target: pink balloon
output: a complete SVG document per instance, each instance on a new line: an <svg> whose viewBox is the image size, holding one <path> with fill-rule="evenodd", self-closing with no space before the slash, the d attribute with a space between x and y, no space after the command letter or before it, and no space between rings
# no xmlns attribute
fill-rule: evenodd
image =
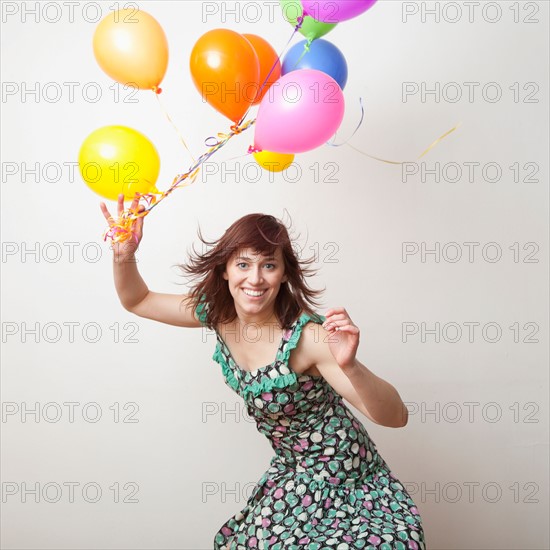
<svg viewBox="0 0 550 550"><path fill-rule="evenodd" d="M314 18L313 19L327 23L336 23L354 18L368 10L377 0L302 0L302 4L304 13Z"/></svg>
<svg viewBox="0 0 550 550"><path fill-rule="evenodd" d="M261 101L255 124L255 148L262 150L281 153L299 153L314 149L327 142L337 131L343 119L345 107L343 92L336 81L326 73L311 69L291 71L275 82Z"/></svg>

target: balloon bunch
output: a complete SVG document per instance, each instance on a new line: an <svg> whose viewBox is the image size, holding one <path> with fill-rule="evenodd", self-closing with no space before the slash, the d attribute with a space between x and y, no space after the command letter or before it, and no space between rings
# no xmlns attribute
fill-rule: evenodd
<svg viewBox="0 0 550 550"><path fill-rule="evenodd" d="M160 168L159 156L153 144L139 131L123 126L108 126L95 130L83 142L79 155L79 164L82 177L91 189L106 198L115 200L122 192L126 200L135 199L136 193L147 202L149 208L139 211L125 211L103 236L118 243L132 237L132 226L136 219L146 215L175 189L193 183L202 164L231 139L255 124L254 144L248 150L260 166L273 172L285 170L293 162L295 154L312 150L326 143L337 131L343 119L345 107L343 92L348 76L347 62L341 51L328 41L320 39L339 23L357 16L369 9L377 0L280 0L285 19L294 26L294 31L283 51L287 48L298 31L307 39L292 47L283 59L265 39L253 34L241 34L228 29L214 29L201 36L195 44L190 55L190 70L193 81L203 99L232 122L229 133L218 133L218 138L209 138L204 142L208 149L186 172L175 177L169 189L160 193L155 186ZM109 14L97 26L93 40L94 56L104 72L119 83L132 85L141 90L152 90L158 99L168 62L168 43L162 27L150 14L138 9L123 9ZM256 119L245 122L249 109L259 104Z"/></svg>
<svg viewBox="0 0 550 550"><path fill-rule="evenodd" d="M317 20L306 14L300 0L280 0L285 17L295 26L294 34L299 31L308 39L306 44L297 44L289 53L283 64L274 48L262 37L252 34L240 34L228 29L214 29L201 36L190 54L190 69L193 82L204 99L214 108L232 121L229 134L219 133L217 142L206 142L209 148L186 173L176 177L171 187L162 194L155 186L161 166L158 152L146 136L136 130L123 126L108 126L97 129L84 140L79 153L79 164L82 177L89 187L103 197L115 200L121 192L128 201L138 193L150 207L138 215L143 216L176 188L194 180L202 163L232 138L256 123L254 143L248 151L265 170L282 171L293 162L295 153L311 150L323 144L335 133L343 118L344 102L342 90L348 75L345 60L338 50L327 42L311 49L312 42L336 26ZM130 84L141 90L152 90L158 96L168 63L168 42L162 28L155 18L142 10L122 9L111 13L98 24L93 37L93 49L96 60L106 74L121 84ZM138 214L134 212L124 214L104 236L122 242L131 236L131 227ZM244 123L248 110L259 104L257 119Z"/></svg>

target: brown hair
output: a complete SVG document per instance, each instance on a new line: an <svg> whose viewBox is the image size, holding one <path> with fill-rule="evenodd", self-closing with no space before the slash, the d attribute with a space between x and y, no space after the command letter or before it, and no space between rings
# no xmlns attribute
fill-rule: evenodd
<svg viewBox="0 0 550 550"><path fill-rule="evenodd" d="M233 223L217 241L209 241L203 238L199 227L198 234L202 244L214 246L204 254L196 253L194 245L187 264L177 266L192 279L200 279L192 288L189 299L193 305L193 310L197 315L197 308L203 301L206 314L205 324L212 330L219 323L232 322L237 316L233 299L226 281L222 276L227 263L233 254L244 248L252 248L255 252L266 255L275 253L276 248L280 247L282 253L287 281L281 284L275 303L275 311L282 328L289 328L299 314L306 313L314 317L318 316L310 306L319 306L316 299L324 290L313 290L307 286L305 278L314 275L316 270L307 266L315 261L315 257L304 260L299 259L295 252L286 226L273 216L259 213L252 213L244 216Z"/></svg>

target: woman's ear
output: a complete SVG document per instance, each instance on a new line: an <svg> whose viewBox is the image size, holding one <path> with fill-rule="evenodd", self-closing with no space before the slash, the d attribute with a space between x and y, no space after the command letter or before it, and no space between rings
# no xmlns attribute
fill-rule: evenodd
<svg viewBox="0 0 550 550"><path fill-rule="evenodd" d="M228 279L227 271L225 269L222 275L225 280L229 280Z"/></svg>

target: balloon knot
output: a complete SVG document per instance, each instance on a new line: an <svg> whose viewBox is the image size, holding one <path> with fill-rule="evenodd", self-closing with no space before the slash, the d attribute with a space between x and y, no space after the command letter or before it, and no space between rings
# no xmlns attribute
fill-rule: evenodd
<svg viewBox="0 0 550 550"><path fill-rule="evenodd" d="M155 86L153 86L152 90L158 95L162 93L162 88Z"/></svg>
<svg viewBox="0 0 550 550"><path fill-rule="evenodd" d="M238 124L233 124L235 125L230 126L231 131L236 134L238 134L242 132L243 131Z"/></svg>
<svg viewBox="0 0 550 550"><path fill-rule="evenodd" d="M247 153L250 154L261 152L262 152L262 149L259 149L254 146L249 146Z"/></svg>

